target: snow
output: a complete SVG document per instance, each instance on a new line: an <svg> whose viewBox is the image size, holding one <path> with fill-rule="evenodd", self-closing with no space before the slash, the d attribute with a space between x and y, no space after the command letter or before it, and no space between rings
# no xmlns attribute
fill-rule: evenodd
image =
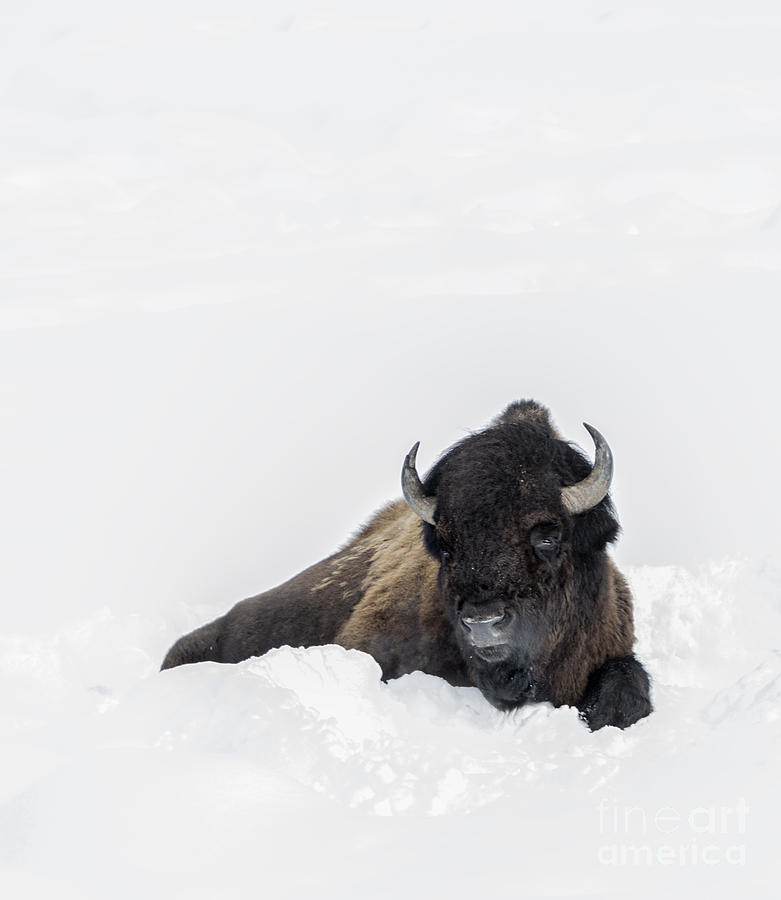
<svg viewBox="0 0 781 900"><path fill-rule="evenodd" d="M400 0L384 10L353 2L137 2L123 9L78 0L28 3L7 11L0 40L0 547L0 692L0 890L9 897L411 896L775 896L781 745L781 578L775 473L781 445L777 412L781 181L781 11L772 2L479 4ZM627 731L587 732L573 709L537 706L502 715L477 692L418 673L384 684L371 657L336 647L280 649L236 666L199 665L158 673L164 652L177 636L333 551L377 506L398 495L401 460L417 439L422 471L450 444L523 395L547 403L565 435L591 448L580 422L592 421L611 441L617 468L613 492L625 532L614 554L636 593L637 650L652 674L656 712Z"/></svg>
<svg viewBox="0 0 781 900"><path fill-rule="evenodd" d="M224 896L263 883L284 896L362 892L388 897L402 889L417 894L444 877L457 897L488 886L502 896L610 893L642 879L642 888L659 891L670 864L635 862L626 853L675 855L675 883L681 890L711 876L715 858L724 895L740 888L771 897L768 875L773 868L781 698L779 570L744 561L689 570L658 567L629 570L637 596L639 646L654 678L655 713L627 731L586 732L574 709L536 705L506 715L490 707L475 688L457 688L418 672L385 684L372 657L337 647L282 648L232 667L210 663L158 673L154 627L139 628L135 613L102 613L54 636L6 636L0 646L7 697L0 818L5 875L15 890L72 896L135 896L151 884L153 895L179 890L199 896Z"/></svg>

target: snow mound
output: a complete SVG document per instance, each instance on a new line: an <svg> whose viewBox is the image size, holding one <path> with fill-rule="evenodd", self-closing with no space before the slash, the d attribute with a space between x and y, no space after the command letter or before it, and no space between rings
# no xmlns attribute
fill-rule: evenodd
<svg viewBox="0 0 781 900"><path fill-rule="evenodd" d="M535 706L506 715L491 707L476 688L454 688L440 679L417 672L385 684L376 662L366 654L333 646L304 649L281 648L227 671L216 665L203 666L194 678L193 670L179 669L163 675L167 697L154 739L171 748L194 745L201 749L244 754L349 807L381 815L468 812L501 797L509 787L540 779L539 760L547 773L562 767L572 778L593 766L596 746L587 754L577 747L583 729L574 710L554 710L547 705ZM145 691L141 701L146 709L150 701Z"/></svg>
<svg viewBox="0 0 781 900"><path fill-rule="evenodd" d="M562 890L624 877L619 855L639 843L649 855L672 852L649 822L670 807L681 817L699 810L751 811L749 835L719 832L710 852L771 859L770 825L779 801L777 766L781 744L780 570L773 564L742 559L689 570L678 567L642 568L628 571L636 596L638 651L653 676L655 713L630 729L589 733L573 709L537 704L507 714L495 710L475 688L458 688L419 671L387 683L370 656L338 647L282 648L232 667L208 663L157 672L166 641L160 618L102 610L56 633L0 637L5 766L0 784L0 871L17 896L37 896L53 887L41 872L57 872L57 891L64 896L99 897L112 873L134 861L162 887L187 883L196 896L218 896L226 884L243 885L259 861L275 883L293 883L291 897L314 890L314 874L296 860L300 847L336 879L346 851L363 891L387 853L414 856L418 841L432 841L444 864L449 841L473 840L476 827L487 854L524 858L528 879L541 890L550 882L553 847L562 839L578 847L579 879L560 871L554 882ZM688 858L702 847L701 834L688 833L674 847L693 879L701 871ZM477 862L464 864L463 896L481 885ZM131 876L116 896L135 896L143 880ZM623 821L628 809L642 812L641 824ZM425 821L447 823L432 833ZM620 860L606 871L604 856ZM388 831L379 822L400 822ZM84 847L92 860L85 872ZM422 869L432 879L436 866Z"/></svg>

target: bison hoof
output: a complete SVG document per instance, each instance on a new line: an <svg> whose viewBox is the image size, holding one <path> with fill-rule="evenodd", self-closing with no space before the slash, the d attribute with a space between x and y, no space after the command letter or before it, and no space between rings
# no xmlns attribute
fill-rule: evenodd
<svg viewBox="0 0 781 900"><path fill-rule="evenodd" d="M651 713L652 707L650 697L648 676L640 663L633 656L609 661L591 676L587 689L580 707L580 716L593 732L608 725L624 729Z"/></svg>

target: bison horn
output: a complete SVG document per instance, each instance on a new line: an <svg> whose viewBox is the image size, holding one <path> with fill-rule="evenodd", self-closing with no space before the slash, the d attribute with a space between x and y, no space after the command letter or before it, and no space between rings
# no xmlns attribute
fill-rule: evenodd
<svg viewBox="0 0 781 900"><path fill-rule="evenodd" d="M424 490L416 469L416 456L420 442L416 442L406 457L402 470L402 488L404 499L411 509L425 522L434 525L434 513L436 505L436 499L425 495Z"/></svg>
<svg viewBox="0 0 781 900"><path fill-rule="evenodd" d="M613 457L609 446L598 430L587 423L583 423L593 439L595 446L595 461L591 472L585 479L574 485L562 488L561 497L564 508L573 516L593 508L606 496L610 487L613 470Z"/></svg>

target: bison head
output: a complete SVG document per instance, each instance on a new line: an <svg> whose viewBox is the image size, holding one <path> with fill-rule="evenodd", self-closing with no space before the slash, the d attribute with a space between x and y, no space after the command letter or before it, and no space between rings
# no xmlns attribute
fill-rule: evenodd
<svg viewBox="0 0 781 900"><path fill-rule="evenodd" d="M426 550L438 560L440 593L458 644L482 692L496 706L506 710L532 700L552 699L549 673L562 665L562 658L578 651L577 643L595 602L607 542L614 540L619 529L607 496L612 474L612 455L606 442L597 430L586 424L596 446L594 467L572 445L558 438L545 409L528 401L511 405L486 431L471 435L447 451L422 483L415 468L417 443L405 459L401 482L407 504L422 518Z"/></svg>

